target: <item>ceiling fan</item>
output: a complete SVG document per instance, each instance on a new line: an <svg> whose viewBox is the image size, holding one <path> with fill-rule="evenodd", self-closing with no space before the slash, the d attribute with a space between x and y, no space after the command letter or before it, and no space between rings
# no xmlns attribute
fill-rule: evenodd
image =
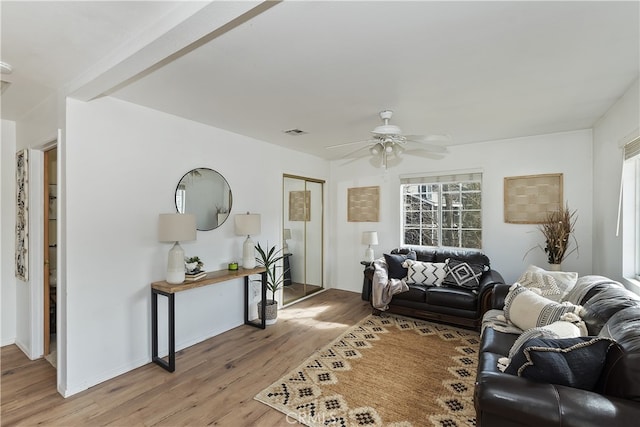
<svg viewBox="0 0 640 427"><path fill-rule="evenodd" d="M450 141L449 135L403 135L401 130L398 126L388 123L394 113L390 110L383 110L379 114L383 124L376 127L371 131L372 137L366 140L334 145L326 148L331 149L360 144L366 144L342 157L355 159L363 157L368 151L371 156L370 162L373 166L386 168L399 164L403 154L425 157L435 159L441 159L448 151L446 147L434 143Z"/></svg>

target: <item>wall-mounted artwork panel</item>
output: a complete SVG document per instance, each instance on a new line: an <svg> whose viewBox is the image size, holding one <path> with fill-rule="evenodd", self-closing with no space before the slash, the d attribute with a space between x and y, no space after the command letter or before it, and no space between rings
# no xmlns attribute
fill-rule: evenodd
<svg viewBox="0 0 640 427"><path fill-rule="evenodd" d="M504 177L504 219L506 223L537 224L544 222L548 212L559 209L563 203L563 173L549 174L508 177Z"/></svg>
<svg viewBox="0 0 640 427"><path fill-rule="evenodd" d="M347 218L348 222L379 222L380 187L376 186L372 186L370 187L364 187L348 188L347 213Z"/></svg>

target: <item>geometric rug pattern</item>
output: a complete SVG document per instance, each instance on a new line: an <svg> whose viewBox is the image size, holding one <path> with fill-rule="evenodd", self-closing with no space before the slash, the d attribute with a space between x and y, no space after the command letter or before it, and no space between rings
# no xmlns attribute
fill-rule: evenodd
<svg viewBox="0 0 640 427"><path fill-rule="evenodd" d="M371 426L408 427L413 426L466 427L475 426L475 410L473 404L473 391L477 364L479 337L478 332L397 315L384 313L380 316L370 315L332 342L317 351L296 368L256 395L255 399L281 411L289 424L297 422L311 427L322 426Z"/></svg>

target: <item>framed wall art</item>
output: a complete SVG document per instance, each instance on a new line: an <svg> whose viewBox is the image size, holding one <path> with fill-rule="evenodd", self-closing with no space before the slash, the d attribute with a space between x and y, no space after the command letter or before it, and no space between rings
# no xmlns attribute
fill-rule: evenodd
<svg viewBox="0 0 640 427"><path fill-rule="evenodd" d="M544 222L548 212L556 210L563 205L563 173L549 174L508 177L504 177L504 219L506 223L527 224L538 224Z"/></svg>
<svg viewBox="0 0 640 427"><path fill-rule="evenodd" d="M29 247L29 224L28 185L29 187L28 174L28 150L21 150L16 155L16 229L15 268L15 276L22 281L27 281L29 277L28 273Z"/></svg>
<svg viewBox="0 0 640 427"><path fill-rule="evenodd" d="M379 222L380 187L376 186L372 186L370 187L363 187L349 188L347 196L347 218L348 222Z"/></svg>
<svg viewBox="0 0 640 427"><path fill-rule="evenodd" d="M311 194L309 190L305 191L290 191L289 196L289 221L310 221L310 214Z"/></svg>

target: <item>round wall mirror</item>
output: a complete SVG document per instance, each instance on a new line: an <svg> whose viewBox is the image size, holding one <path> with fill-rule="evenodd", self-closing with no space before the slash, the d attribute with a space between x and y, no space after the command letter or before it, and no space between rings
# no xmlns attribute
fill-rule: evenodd
<svg viewBox="0 0 640 427"><path fill-rule="evenodd" d="M232 205L232 195L230 187L225 178L216 171L208 168L197 168L186 173L179 182L175 194L175 200L176 208L179 213L190 213L196 215L196 226L197 230L205 231L215 229L224 223L229 216Z"/></svg>

